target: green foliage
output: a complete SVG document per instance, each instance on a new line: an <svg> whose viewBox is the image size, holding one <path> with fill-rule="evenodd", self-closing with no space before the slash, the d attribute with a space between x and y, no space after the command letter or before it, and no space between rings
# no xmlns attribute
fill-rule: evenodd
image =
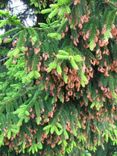
<svg viewBox="0 0 117 156"><path fill-rule="evenodd" d="M1 49L0 54L0 148L1 146L0 152L3 156L5 155L4 151L10 155L32 155L63 156L72 155L83 156L100 155L101 152L107 156L107 146L110 142L112 147L117 146L117 119L116 115L117 109L117 55L116 51L117 47L117 6L116 1L112 0L108 1L92 0L93 1L85 0L80 1L76 0L72 1L68 0L57 0L53 1L39 0L30 0L29 5L34 7L36 11L35 14L41 14L46 21L46 23L38 23L38 26L30 27L25 27L16 16L11 16L9 12L1 10L0 13L0 27L3 28L7 25L14 27L0 36L0 45ZM101 150L95 151L99 148L103 147L105 151ZM113 156L116 156L116 150L113 151Z"/></svg>

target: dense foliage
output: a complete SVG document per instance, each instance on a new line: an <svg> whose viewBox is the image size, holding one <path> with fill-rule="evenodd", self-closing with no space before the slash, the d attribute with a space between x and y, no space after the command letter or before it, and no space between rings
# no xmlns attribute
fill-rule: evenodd
<svg viewBox="0 0 117 156"><path fill-rule="evenodd" d="M1 7L0 14L0 28L5 28L9 26L10 29L0 36L0 109L0 153L4 156L6 152L13 154L30 155L56 156L72 155L87 156L92 154L99 155L95 152L98 147L106 148L105 143L113 145L115 150L117 143L117 4L116 0L33 0L28 1L24 1L29 7L33 9L35 16L37 16L37 22L31 27L26 27L18 16L12 16L9 11L5 11L1 8L6 6L7 2Z"/></svg>

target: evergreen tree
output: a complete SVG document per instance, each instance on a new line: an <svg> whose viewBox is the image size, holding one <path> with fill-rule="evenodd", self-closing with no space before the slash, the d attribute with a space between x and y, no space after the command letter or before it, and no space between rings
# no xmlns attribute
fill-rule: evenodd
<svg viewBox="0 0 117 156"><path fill-rule="evenodd" d="M103 155L107 156L111 155L116 156L117 134L117 48L117 4L116 0L30 0L25 2L28 6L28 8L32 8L36 17L37 15L37 22L31 27L26 27L18 15L16 16L11 15L9 11L0 10L0 29L8 27L12 29L7 30L3 35L0 35L0 45L1 49L0 54L0 147L0 153L2 156L7 155L23 155L27 156L31 155L56 156L84 156ZM114 153L107 152L108 144L114 147ZM100 148L104 148L104 151L95 151Z"/></svg>

